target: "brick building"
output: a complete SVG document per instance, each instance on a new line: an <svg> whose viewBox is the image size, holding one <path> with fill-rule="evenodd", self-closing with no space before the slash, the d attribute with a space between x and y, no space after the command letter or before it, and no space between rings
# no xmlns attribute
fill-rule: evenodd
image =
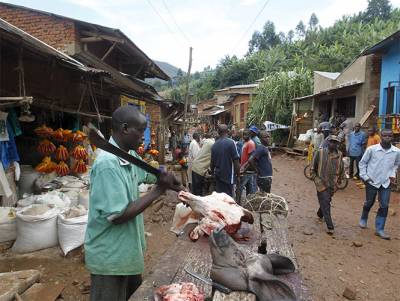
<svg viewBox="0 0 400 301"><path fill-rule="evenodd" d="M93 83L91 88L101 101L107 102L105 114L109 115L117 106L128 104L138 106L150 119L151 126L156 130L160 123L161 99L152 86L144 82L144 78L152 78L156 77L165 80L170 79L163 71L120 30L86 22L38 10L6 3L0 3L0 18L10 23L49 45L71 56L89 67L105 70L110 76L104 78L102 84Z"/></svg>

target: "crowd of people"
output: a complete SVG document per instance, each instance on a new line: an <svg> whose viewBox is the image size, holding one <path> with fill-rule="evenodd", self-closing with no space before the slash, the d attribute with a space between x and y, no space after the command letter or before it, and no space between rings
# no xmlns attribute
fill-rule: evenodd
<svg viewBox="0 0 400 301"><path fill-rule="evenodd" d="M349 128L349 123L342 122L339 127L320 123L311 139L311 145L314 150L311 167L311 171L316 187L319 206L317 216L325 221L328 234L334 234L334 226L331 215L331 204L332 198L342 180L345 170L343 162L343 156L349 157L349 177L362 181L360 188L365 188L366 196L359 224L362 229L367 227L368 214L373 205L378 193L379 207L375 221L376 235L384 239L391 239L384 229L387 217L391 190L391 183L395 182L397 169L400 164L400 150L392 145L393 137L393 132L389 129L382 130L380 136L374 128L370 128L367 135L361 128L361 123L356 123L353 129Z"/></svg>
<svg viewBox="0 0 400 301"><path fill-rule="evenodd" d="M225 124L220 124L216 133L206 133L202 136L197 132L193 133L192 137L187 150L189 186L193 194L200 195L207 193L204 189L207 176L214 178L215 192L223 192L233 197L240 203L242 193L251 194L259 190L269 193L271 191L272 177L272 165L270 152L268 148L270 141L270 135L268 131L260 130L254 126L233 134Z"/></svg>

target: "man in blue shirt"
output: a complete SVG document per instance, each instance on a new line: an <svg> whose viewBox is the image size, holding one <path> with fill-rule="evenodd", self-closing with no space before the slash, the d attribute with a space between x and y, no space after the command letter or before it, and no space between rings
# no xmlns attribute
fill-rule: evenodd
<svg viewBox="0 0 400 301"><path fill-rule="evenodd" d="M383 130L381 134L381 143L368 147L359 164L360 172L360 177L366 182L366 197L359 225L362 229L367 227L367 221L369 212L373 205L377 194L378 194L379 206L375 221L376 235L384 239L390 239L390 236L384 232L384 228L388 212L391 189L390 184L395 181L397 168L400 166L400 150L391 144L393 137L392 130Z"/></svg>
<svg viewBox="0 0 400 301"><path fill-rule="evenodd" d="M359 177L359 163L362 157L365 147L367 141L367 137L365 133L361 131L361 127L360 123L356 123L354 129L354 130L349 136L349 145L348 154L350 158L350 178L351 176L352 178L354 174L354 179L358 179ZM353 173L354 167L354 162L356 163L357 171L355 174Z"/></svg>
<svg viewBox="0 0 400 301"><path fill-rule="evenodd" d="M270 139L270 135L267 131L263 130L259 134L262 145L257 146L255 151L252 154L249 160L249 164L257 173L257 185L259 186L260 190L269 193L271 192L272 178L272 165L271 156L268 147Z"/></svg>
<svg viewBox="0 0 400 301"><path fill-rule="evenodd" d="M240 167L239 158L240 158L234 141L228 137L228 127L224 124L220 124L218 128L219 139L215 143L212 147L211 152L211 163L210 167L211 171L215 176L216 184L216 192L223 192L233 197L233 186L236 179L238 186L239 184Z"/></svg>

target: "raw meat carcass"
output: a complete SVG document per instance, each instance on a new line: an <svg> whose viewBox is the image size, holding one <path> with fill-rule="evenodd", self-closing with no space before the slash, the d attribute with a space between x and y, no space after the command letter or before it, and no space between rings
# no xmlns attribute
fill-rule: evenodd
<svg viewBox="0 0 400 301"><path fill-rule="evenodd" d="M254 221L252 214L247 210L238 205L233 199L233 198L224 193L218 193L214 192L210 195L203 197L194 195L188 192L181 191L178 196L181 201L186 204L189 205L192 210L179 208L178 205L175 213L172 231L178 234L182 231L184 227L188 223L184 220L192 222L195 216L193 212L201 215L202 217L199 221L197 226L193 229L189 235L191 239L195 241L205 234L210 235L213 230L219 228L224 228L229 234L233 235L240 229L242 221L252 224Z"/></svg>
<svg viewBox="0 0 400 301"><path fill-rule="evenodd" d="M196 285L192 283L188 283L184 282L185 283L174 283L170 285L165 285L160 287L155 291L154 296L155 301L204 301L204 294L200 292Z"/></svg>

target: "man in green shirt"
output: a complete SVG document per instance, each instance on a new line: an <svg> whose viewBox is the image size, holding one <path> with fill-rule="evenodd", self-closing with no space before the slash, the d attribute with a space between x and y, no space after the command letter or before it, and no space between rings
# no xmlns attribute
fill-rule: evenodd
<svg viewBox="0 0 400 301"><path fill-rule="evenodd" d="M108 152L102 151L94 163L90 176L91 182L89 212L88 223L85 240L85 259L86 265L91 274L91 284L90 301L126 301L140 285L142 281L141 275L144 270L144 254L146 247L143 218L142 212L167 189L172 188L175 180L172 174L163 172L152 190L143 197L139 197L138 187L139 183L156 183L156 178L137 167ZM136 150L142 141L143 134L146 127L146 117L133 106L125 106L117 109L112 116L112 127L113 133L109 142L137 157Z"/></svg>

